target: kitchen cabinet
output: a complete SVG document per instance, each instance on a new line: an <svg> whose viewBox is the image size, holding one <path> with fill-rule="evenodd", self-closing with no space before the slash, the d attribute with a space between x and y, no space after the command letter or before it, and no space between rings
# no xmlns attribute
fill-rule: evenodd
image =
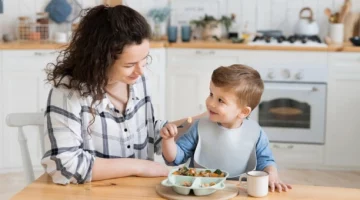
<svg viewBox="0 0 360 200"><path fill-rule="evenodd" d="M165 48L158 48L154 49L150 49L150 55L152 59L152 60L151 64L147 67L146 72L148 79L150 83L151 96L154 109L155 119L166 119L165 116L165 72L166 56L166 52Z"/></svg>
<svg viewBox="0 0 360 200"><path fill-rule="evenodd" d="M1 121L1 133L2 131L1 146L2 152L1 156L2 164L1 169L7 171L21 169L22 165L18 140L17 128L8 127L5 122L6 116L7 114L17 112L40 112L44 110L47 97L50 87L45 84L45 73L44 69L49 62L54 62L58 54L56 51L44 50L9 50L5 51L2 51L1 84L1 88L0 89L3 96L1 106L2 104ZM36 167L40 167L41 152L38 132L36 127L26 127L25 130L28 145L33 164Z"/></svg>
<svg viewBox="0 0 360 200"><path fill-rule="evenodd" d="M312 168L320 166L323 164L324 149L323 145L302 144L280 143L276 143L270 142L270 148L272 151L275 160L279 168Z"/></svg>
<svg viewBox="0 0 360 200"><path fill-rule="evenodd" d="M242 56L241 51L206 49L168 49L167 54L166 81L167 85L166 92L166 100L167 120L176 120L181 118L195 115L206 111L205 102L206 99L209 94L209 87L212 71L220 66L227 66L238 63L243 61L242 57L246 58L245 52Z"/></svg>
<svg viewBox="0 0 360 200"><path fill-rule="evenodd" d="M0 114L0 147L0 173L1 173L3 166L3 146L3 139L4 135L3 130L3 125L5 120L2 114ZM0 92L2 91L2 87L1 89L2 83L3 74L2 63L2 51L0 51ZM3 113L4 104L3 103L3 98L0 98L0 113ZM0 96L3 97L3 95Z"/></svg>
<svg viewBox="0 0 360 200"><path fill-rule="evenodd" d="M155 49L151 49L150 51L150 55L152 59L152 60L151 64L147 67L146 72L148 79L150 83L151 96L154 109L154 111L155 119L159 119L166 120L165 113L165 86L166 88L165 79L165 72L166 56L166 52L165 48L157 48ZM164 162L162 156L156 155L154 157L155 161L163 163Z"/></svg>
<svg viewBox="0 0 360 200"><path fill-rule="evenodd" d="M329 79L328 86L327 109L327 118L325 152L325 165L337 167L360 169L360 147L359 143L360 139L359 128L360 120L359 116L360 106L360 57L360 53L329 53Z"/></svg>

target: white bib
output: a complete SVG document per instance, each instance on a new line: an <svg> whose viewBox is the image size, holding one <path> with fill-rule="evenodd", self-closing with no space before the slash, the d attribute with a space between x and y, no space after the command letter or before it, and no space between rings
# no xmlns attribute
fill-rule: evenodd
<svg viewBox="0 0 360 200"><path fill-rule="evenodd" d="M220 169L229 172L229 178L235 178L248 171L255 170L257 162L256 157L256 145L260 135L260 126L255 121L248 119L244 120L240 128L232 129L228 129L216 123L212 122L208 119L200 119L198 126L198 143L194 155L194 167L201 168Z"/></svg>

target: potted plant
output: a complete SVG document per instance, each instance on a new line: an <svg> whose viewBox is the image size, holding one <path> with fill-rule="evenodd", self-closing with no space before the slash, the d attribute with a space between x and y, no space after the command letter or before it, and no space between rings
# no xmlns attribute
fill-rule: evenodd
<svg viewBox="0 0 360 200"><path fill-rule="evenodd" d="M222 32L221 25L224 25L225 28L228 33L229 29L229 28L234 20L235 16L235 15L230 16L232 17L222 16L221 19L217 19L212 16L204 14L206 15L202 18L198 20L194 20L190 21L190 24L194 25L198 28L202 28L202 39L206 40L210 40L214 39L218 41L221 37L222 36Z"/></svg>
<svg viewBox="0 0 360 200"><path fill-rule="evenodd" d="M158 40L160 40L162 32L166 32L165 31L166 27L166 24L164 23L168 18L170 14L170 9L167 5L167 7L159 8L155 8L151 9L148 13L148 16L151 17L154 23L153 38L153 39ZM162 26L164 26L164 30L162 31Z"/></svg>

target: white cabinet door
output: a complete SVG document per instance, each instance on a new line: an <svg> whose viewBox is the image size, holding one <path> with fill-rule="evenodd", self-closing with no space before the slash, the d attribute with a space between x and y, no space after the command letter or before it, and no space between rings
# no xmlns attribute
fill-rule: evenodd
<svg viewBox="0 0 360 200"><path fill-rule="evenodd" d="M2 147L4 142L4 138L3 125L5 124L5 120L4 115L0 114L0 172L2 171L1 169L3 169L3 159L4 155L3 153L3 149ZM3 75L2 76L3 71L2 58L3 51L0 51L0 91L2 94L2 87L3 83L2 79ZM3 98L0 98L0 113L4 113L3 109L4 107ZM3 97L3 94L0 96Z"/></svg>
<svg viewBox="0 0 360 200"><path fill-rule="evenodd" d="M150 84L150 86L152 101L154 109L155 119L165 119L165 112L164 114L165 108L165 70L166 56L166 52L165 48L159 48L157 49L151 49L150 52L150 56L152 57L152 61L151 63L147 68L146 73L148 77Z"/></svg>
<svg viewBox="0 0 360 200"><path fill-rule="evenodd" d="M166 112L168 120L175 120L189 116L192 116L201 113L205 109L204 105L205 99L199 91L208 91L208 88L204 87L204 82L210 81L209 80L208 76L201 76L199 72L178 68L180 69L168 69L167 82L167 93L166 91L167 99L167 108Z"/></svg>
<svg viewBox="0 0 360 200"><path fill-rule="evenodd" d="M360 107L360 53L334 53L329 55L329 61L330 65L329 72L328 95L327 112L327 122L326 141L325 145L326 149L325 154L325 164L330 166L347 167L353 167L358 169L360 166L360 147L359 143L360 139L359 129L360 119L359 115Z"/></svg>
<svg viewBox="0 0 360 200"><path fill-rule="evenodd" d="M167 85L166 92L166 99L167 107L166 112L168 120L175 120L186 117L195 115L203 112L206 110L205 101L209 93L209 86L211 75L214 69L220 66L228 66L234 64L239 63L239 55L241 55L240 51L204 49L168 49L167 54L167 77L166 81Z"/></svg>
<svg viewBox="0 0 360 200"><path fill-rule="evenodd" d="M270 146L275 160L278 166L282 168L290 167L291 168L312 168L323 164L324 149L324 145L302 144L279 143L271 143Z"/></svg>
<svg viewBox="0 0 360 200"><path fill-rule="evenodd" d="M3 51L3 65L1 89L3 96L3 106L2 118L5 119L7 114L17 112L38 112L44 109L49 89L49 86L45 86L45 74L44 69L49 62L54 62L57 55L54 51L38 51L31 50L27 51ZM20 152L20 148L18 142L17 128L6 127L5 120L2 120L4 124L2 131L3 137L3 142L1 146L3 153L2 159L3 163L3 170L14 170L21 169L22 166ZM28 141L28 145L33 164L35 166L40 166L41 152L38 131L37 127L26 127L25 132Z"/></svg>

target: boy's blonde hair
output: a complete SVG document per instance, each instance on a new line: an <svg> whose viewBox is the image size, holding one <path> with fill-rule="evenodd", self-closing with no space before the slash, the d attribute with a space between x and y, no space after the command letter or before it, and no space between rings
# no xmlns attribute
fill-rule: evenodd
<svg viewBox="0 0 360 200"><path fill-rule="evenodd" d="M216 87L227 88L225 89L233 90L238 98L241 105L244 106L249 106L253 110L259 103L264 89L264 85L260 75L257 70L247 66L239 64L235 64L227 67L219 67L213 71L211 79L213 83Z"/></svg>

